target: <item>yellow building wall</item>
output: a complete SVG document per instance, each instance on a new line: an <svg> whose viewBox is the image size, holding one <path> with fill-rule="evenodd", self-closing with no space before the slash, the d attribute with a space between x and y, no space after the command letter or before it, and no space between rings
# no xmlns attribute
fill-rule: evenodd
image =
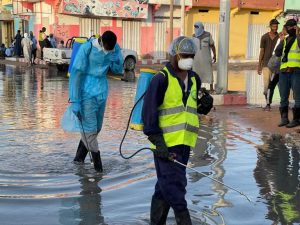
<svg viewBox="0 0 300 225"><path fill-rule="evenodd" d="M6 5L12 4L12 0L2 0L2 4L3 6ZM1 0L0 2L1 4Z"/></svg>
<svg viewBox="0 0 300 225"><path fill-rule="evenodd" d="M251 10L242 9L234 13L233 14L234 10L232 10L230 21L230 36L229 57L232 59L244 59L246 58L248 43L248 34L249 24L268 24L270 20L274 17L275 12L271 11L259 11L259 15L254 15L250 14ZM207 9L210 11L207 13L199 12L199 8L193 8L186 13L185 23L186 25L186 30L185 35L192 36L194 31L193 25L196 21L200 21L206 23L212 23L219 24L219 9ZM217 47L218 43L218 40L215 40ZM217 35L218 37L218 30Z"/></svg>
<svg viewBox="0 0 300 225"><path fill-rule="evenodd" d="M214 23L218 24L219 22L219 10L217 9L207 9L210 11L207 13L199 12L199 8L192 8L191 10L186 13L185 22L185 35L190 36L194 33L194 28L193 26L195 22L200 21L206 23Z"/></svg>
<svg viewBox="0 0 300 225"><path fill-rule="evenodd" d="M248 34L249 16L249 12L245 11L241 11L234 15L231 15L230 22L230 26L229 47L229 57L235 59L243 59L246 57L248 41Z"/></svg>

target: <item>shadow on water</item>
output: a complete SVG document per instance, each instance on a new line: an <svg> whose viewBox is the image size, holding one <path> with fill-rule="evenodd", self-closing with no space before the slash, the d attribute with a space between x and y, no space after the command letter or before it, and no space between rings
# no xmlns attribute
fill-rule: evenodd
<svg viewBox="0 0 300 225"><path fill-rule="evenodd" d="M275 136L270 138L264 138L264 145L258 147L257 155L258 155L257 165L254 171L254 176L258 185L260 188L260 194L262 199L267 205L268 210L266 214L266 218L275 222L272 224L284 224L288 225L300 223L300 155L299 150L293 147L287 146L283 138Z"/></svg>
<svg viewBox="0 0 300 225"><path fill-rule="evenodd" d="M102 190L99 186L102 179L103 179L101 174L95 175L93 176L89 175L90 171L89 171L82 166L78 166L76 170L78 171L74 174L78 176L81 190L78 198L62 198L61 203L62 207L60 207L59 214L59 220L60 224L66 225L73 224L83 225L92 224L99 224L107 225L104 221L104 217L102 214L102 209L101 196L100 194Z"/></svg>
<svg viewBox="0 0 300 225"><path fill-rule="evenodd" d="M99 137L99 144L105 172L99 176L95 171L87 158L85 165L76 165L72 163L79 139L79 135L75 133L64 133L60 127L60 119L68 103L68 79L54 69L26 68L0 64L0 217L1 225L41 225L91 225L97 224L118 225L140 225L149 224L149 214L151 197L153 193L156 177L151 152L143 152L130 160L123 160L118 153L119 143L123 135L135 95L135 83L127 83L109 79L110 90L103 127ZM193 171L187 170L188 182L186 197L194 225L206 224L251 225L288 224L299 224L299 150L289 147L283 138L279 143L257 131L250 131L234 120L235 114L225 120L209 117L202 117L197 146L193 149L189 165L205 174L241 191L251 198L255 205L250 203L240 194ZM124 143L124 154L128 155L133 153L135 149L149 145L142 132L130 131ZM235 88L242 84L253 98L261 93L250 88L260 82L260 77L251 77L254 72L244 73L244 75L230 74L240 82ZM174 214L170 212L167 224L175 224Z"/></svg>

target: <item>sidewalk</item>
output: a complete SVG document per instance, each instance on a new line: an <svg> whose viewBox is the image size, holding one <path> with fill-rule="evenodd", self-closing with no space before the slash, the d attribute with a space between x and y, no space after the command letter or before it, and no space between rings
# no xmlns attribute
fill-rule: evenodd
<svg viewBox="0 0 300 225"><path fill-rule="evenodd" d="M237 126L242 129L246 129L248 133L255 132L262 132L266 137L276 139L283 139L292 145L294 145L298 148L300 148L300 126L294 128L278 127L278 123L280 122L280 115L278 106L276 107L272 107L272 111L264 111L260 108L253 106L216 106L216 110L210 112L208 116L204 116L203 120L204 119L212 122L215 120L219 120L226 121L226 125L225 123L224 126ZM234 134L235 138L240 139L244 139L242 136L246 134L241 130L241 135ZM292 120L292 111L290 108L289 113L289 119ZM229 135L234 135L230 133Z"/></svg>

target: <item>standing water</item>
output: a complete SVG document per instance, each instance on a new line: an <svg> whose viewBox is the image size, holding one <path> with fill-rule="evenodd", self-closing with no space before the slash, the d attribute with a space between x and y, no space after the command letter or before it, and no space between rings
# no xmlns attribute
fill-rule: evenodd
<svg viewBox="0 0 300 225"><path fill-rule="evenodd" d="M68 79L53 69L26 68L0 64L0 225L59 225L92 225L97 224L120 225L130 225L149 224L150 202L156 180L156 176L151 152L145 151L129 160L124 160L119 156L118 147L125 130L128 118L133 102L136 84L110 79L110 93L107 104L103 128L99 136L99 146L104 166L104 174L96 174L87 156L85 165L76 165L72 163L80 136L76 133L65 133L60 127L60 119L68 103ZM271 138L260 132L247 130L246 126L236 123L233 115L230 119L222 120L217 118L201 122L198 143L192 154L189 165L195 169L245 193L253 201L249 203L244 196L191 170L187 170L188 182L186 197L194 225L201 224L256 225L283 224L300 224L300 186L299 151L286 143L281 139ZM130 155L137 149L148 145L146 137L140 132L130 131L124 144L124 154ZM174 214L170 212L167 224L175 224ZM204 160L203 156L207 152L212 156L212 160ZM247 82L252 79L245 78Z"/></svg>

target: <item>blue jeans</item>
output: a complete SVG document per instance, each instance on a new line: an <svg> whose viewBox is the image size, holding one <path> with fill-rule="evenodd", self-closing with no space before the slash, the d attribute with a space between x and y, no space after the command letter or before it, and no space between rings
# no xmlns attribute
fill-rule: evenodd
<svg viewBox="0 0 300 225"><path fill-rule="evenodd" d="M154 157L155 166L157 174L157 178L158 180L155 186L155 192L153 196L159 199L164 200L172 207L174 211L179 212L183 211L187 209L187 203L185 199L187 181L186 174L186 168L182 166L168 160L159 158L158 157ZM190 150L190 146L181 145L177 145L179 146L170 147L169 150L170 153L176 153L176 159L180 162L186 165L189 159Z"/></svg>
<svg viewBox="0 0 300 225"><path fill-rule="evenodd" d="M290 89L294 90L293 91L295 103L295 108L300 108L300 70L296 70L293 72L281 72L279 78L279 88L281 101L280 102L280 107L285 107L289 106L289 101Z"/></svg>

